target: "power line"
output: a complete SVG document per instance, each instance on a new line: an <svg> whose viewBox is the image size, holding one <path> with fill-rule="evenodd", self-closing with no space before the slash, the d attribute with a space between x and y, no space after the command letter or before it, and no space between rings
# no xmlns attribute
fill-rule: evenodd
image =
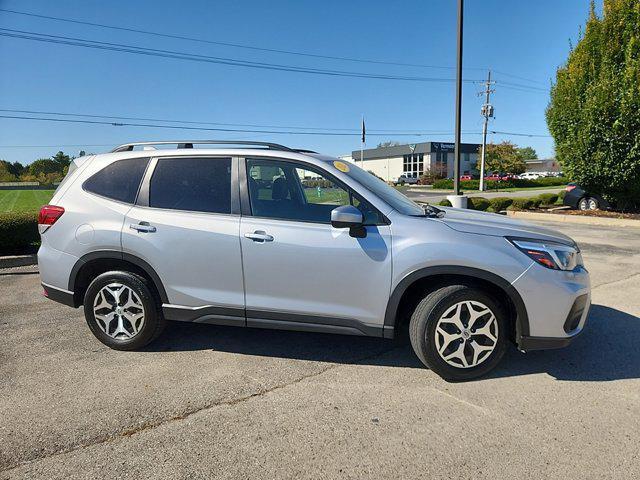
<svg viewBox="0 0 640 480"><path fill-rule="evenodd" d="M331 70L261 62L255 62L223 57L217 57L169 50L155 49L124 44L96 41L73 37L53 35L27 31L0 28L0 36L16 38L48 43L52 43L104 50L175 59L243 67L331 76L404 81L433 82L449 83L455 80L450 78L402 76L337 70ZM479 80L466 80L467 83L477 83Z"/></svg>
<svg viewBox="0 0 640 480"><path fill-rule="evenodd" d="M300 131L285 131L226 128L198 127L171 125L163 125L139 123L131 123L73 119L65 118L50 118L30 116L6 115L0 115L0 118L22 120L48 121L52 122L101 125L123 127L127 126L132 127L138 127L185 130L205 131L253 133L262 134L310 135L319 136L358 136L358 133L334 132ZM452 132L414 132L410 133L395 133L391 135L384 133L380 133L370 134L373 136L406 136L413 137L440 134L449 134ZM468 134L476 134L477 132L468 132Z"/></svg>
<svg viewBox="0 0 640 480"><path fill-rule="evenodd" d="M0 112L33 114L38 115L48 115L68 117L77 117L107 119L120 120L132 120L171 123L194 125L211 125L241 127L270 128L300 130L336 131L355 132L360 132L360 129L346 128L293 126L277 125L247 124L195 121L151 118L145 117L105 115L81 113L59 112L33 110L11 109L0 109ZM390 135L397 133L406 133L407 129L370 129L369 132L372 132ZM443 133L440 131L425 131L419 133Z"/></svg>
<svg viewBox="0 0 640 480"><path fill-rule="evenodd" d="M513 132L495 131L489 131L489 133L493 134L497 134L511 136L533 137L546 138L552 138L551 135L543 134L539 134L517 133Z"/></svg>
<svg viewBox="0 0 640 480"><path fill-rule="evenodd" d="M164 33L127 27L118 26L86 21L38 14L0 8L0 11L7 13L56 21L82 25L154 36L195 42L229 47L249 50L291 55L314 58L318 58L351 62L385 65L414 67L450 70L455 70L454 66L443 66L378 60L339 56L316 54L306 52L259 47L250 45L216 41L195 37ZM544 83L540 81L500 71L495 71L501 75L535 83ZM474 70L478 71L487 69L478 67L468 67L464 70Z"/></svg>

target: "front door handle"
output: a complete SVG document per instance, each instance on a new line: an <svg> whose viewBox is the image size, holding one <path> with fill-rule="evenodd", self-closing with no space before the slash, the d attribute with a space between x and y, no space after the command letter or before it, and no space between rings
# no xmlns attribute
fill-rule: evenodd
<svg viewBox="0 0 640 480"><path fill-rule="evenodd" d="M270 235L266 234L266 231L257 230L252 233L245 233L244 237L260 243L268 242L272 242L274 239L274 237Z"/></svg>
<svg viewBox="0 0 640 480"><path fill-rule="evenodd" d="M151 233L156 232L156 227L151 225L147 222L141 222L138 224L130 224L130 228L135 230L139 232Z"/></svg>

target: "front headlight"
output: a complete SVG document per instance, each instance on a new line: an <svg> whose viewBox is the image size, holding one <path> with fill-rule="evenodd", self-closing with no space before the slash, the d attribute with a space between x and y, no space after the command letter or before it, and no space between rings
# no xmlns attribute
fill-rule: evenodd
<svg viewBox="0 0 640 480"><path fill-rule="evenodd" d="M583 265L582 257L578 248L559 243L530 239L507 238L513 245L537 263L547 268L559 270L571 271L578 267Z"/></svg>

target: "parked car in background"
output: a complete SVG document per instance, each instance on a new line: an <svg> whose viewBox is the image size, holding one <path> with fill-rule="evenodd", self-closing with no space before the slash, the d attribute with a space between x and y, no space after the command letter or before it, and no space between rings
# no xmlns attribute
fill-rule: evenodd
<svg viewBox="0 0 640 480"><path fill-rule="evenodd" d="M153 149L172 142L124 144L110 153L75 158L67 176L38 218L41 241L38 264L45 297L73 307L83 306L88 327L99 341L115 350L138 350L158 338L168 320L230 326L295 330L388 338L406 333L419 360L446 380L466 380L486 374L499 363L511 341L524 351L567 346L583 329L590 306L590 281L577 244L564 234L499 215L468 210L420 205L361 168L338 159L270 143L252 142L229 148L230 141L179 141L177 149ZM333 186L320 192L303 188L302 179L308 176ZM306 258L309 268L300 268Z"/></svg>
<svg viewBox="0 0 640 480"><path fill-rule="evenodd" d="M401 185L410 184L408 185L416 184L418 183L418 179L417 177L413 177L403 174L393 183L396 185Z"/></svg>
<svg viewBox="0 0 640 480"><path fill-rule="evenodd" d="M487 175L485 176L485 180L492 181L504 181L511 180L516 178L516 175L510 173L500 172L494 171L496 172L491 172Z"/></svg>
<svg viewBox="0 0 640 480"><path fill-rule="evenodd" d="M519 175L518 176L519 179L530 180L535 180L541 178L541 174L538 172L526 172Z"/></svg>
<svg viewBox="0 0 640 480"><path fill-rule="evenodd" d="M474 180L474 176L470 174L464 174L460 176L460 181L465 181Z"/></svg>
<svg viewBox="0 0 640 480"><path fill-rule="evenodd" d="M565 189L566 193L563 201L564 205L576 209L586 211L586 210L609 209L610 205L601 195L586 191L575 183L569 183Z"/></svg>
<svg viewBox="0 0 640 480"><path fill-rule="evenodd" d="M492 181L500 181L502 177L503 173L499 172L491 172L485 176L485 180Z"/></svg>

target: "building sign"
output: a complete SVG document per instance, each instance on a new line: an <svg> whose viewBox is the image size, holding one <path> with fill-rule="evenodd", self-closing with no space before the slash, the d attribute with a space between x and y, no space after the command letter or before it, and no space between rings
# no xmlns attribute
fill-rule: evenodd
<svg viewBox="0 0 640 480"><path fill-rule="evenodd" d="M439 143L433 142L432 145L434 151L449 151L453 152L456 146L452 143Z"/></svg>

